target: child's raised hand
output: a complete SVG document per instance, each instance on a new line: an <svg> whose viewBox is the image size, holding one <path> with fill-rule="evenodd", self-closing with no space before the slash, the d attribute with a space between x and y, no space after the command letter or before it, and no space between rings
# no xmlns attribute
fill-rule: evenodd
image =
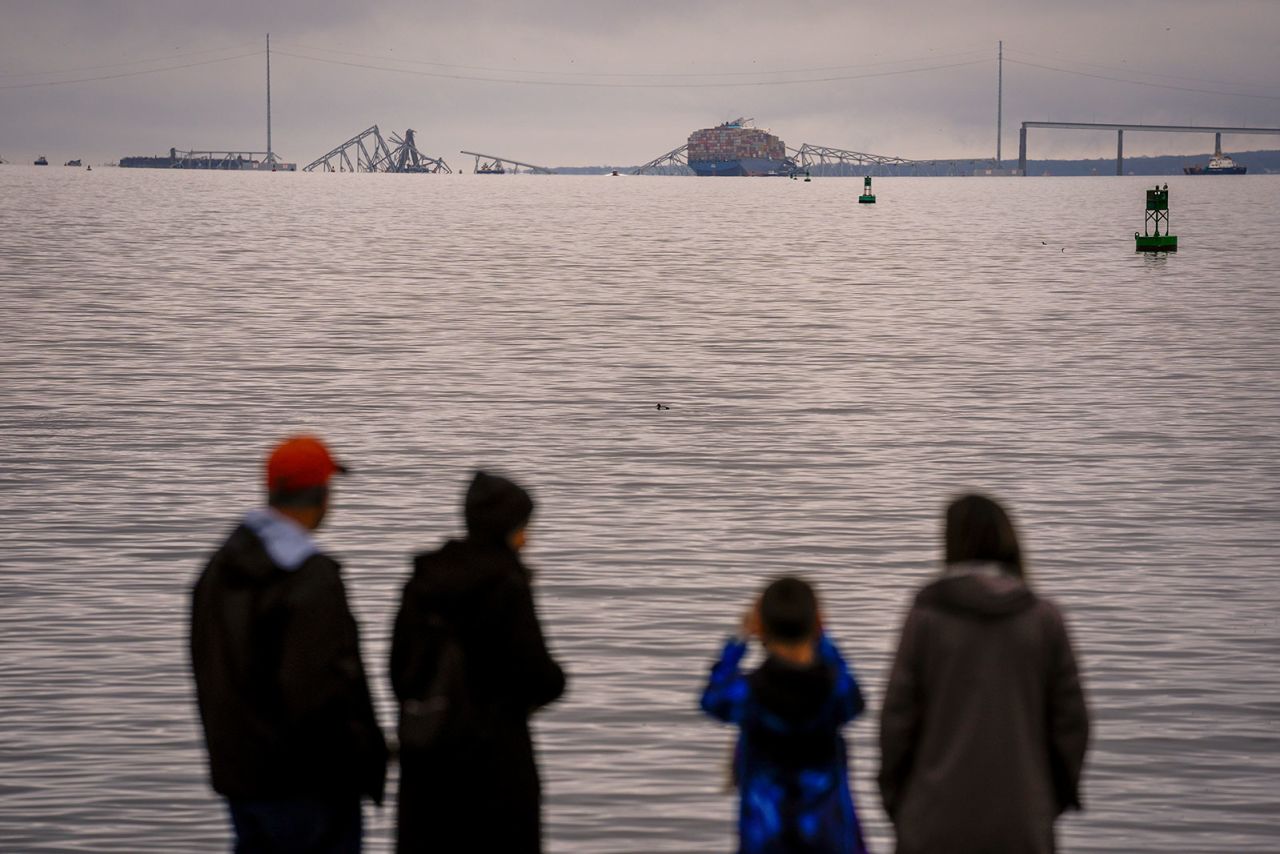
<svg viewBox="0 0 1280 854"><path fill-rule="evenodd" d="M746 639L757 638L762 636L760 613L760 601L756 598L744 614L741 625L741 636Z"/></svg>

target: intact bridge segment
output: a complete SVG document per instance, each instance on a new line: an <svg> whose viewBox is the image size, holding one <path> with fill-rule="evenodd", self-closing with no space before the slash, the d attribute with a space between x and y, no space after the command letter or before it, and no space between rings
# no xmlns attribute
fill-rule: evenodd
<svg viewBox="0 0 1280 854"><path fill-rule="evenodd" d="M1168 125L1074 122L1023 121L1019 134L1019 174L1026 176L1027 148L1027 130L1033 128L1116 131L1117 137L1116 175L1123 175L1123 148L1125 131L1161 132L1166 133L1213 133L1215 137L1215 154L1221 156L1221 138L1223 134L1280 135L1280 128L1179 125Z"/></svg>

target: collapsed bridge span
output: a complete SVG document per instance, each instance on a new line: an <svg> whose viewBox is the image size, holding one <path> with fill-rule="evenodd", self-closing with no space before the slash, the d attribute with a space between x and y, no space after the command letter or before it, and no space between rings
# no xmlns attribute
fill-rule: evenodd
<svg viewBox="0 0 1280 854"><path fill-rule="evenodd" d="M345 172L427 173L452 173L443 159L431 157L420 151L416 145L415 131L411 128L405 131L403 138L393 133L390 138L393 146L388 146L376 124L349 139L304 167L302 171Z"/></svg>

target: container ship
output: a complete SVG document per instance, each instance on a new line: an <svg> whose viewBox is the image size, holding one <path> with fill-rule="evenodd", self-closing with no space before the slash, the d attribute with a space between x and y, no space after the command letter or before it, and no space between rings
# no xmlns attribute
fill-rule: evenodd
<svg viewBox="0 0 1280 854"><path fill-rule="evenodd" d="M750 125L751 119L740 118L712 128L696 130L689 136L687 151L688 166L699 176L778 176L790 174L791 164L786 155L785 144L778 137Z"/></svg>

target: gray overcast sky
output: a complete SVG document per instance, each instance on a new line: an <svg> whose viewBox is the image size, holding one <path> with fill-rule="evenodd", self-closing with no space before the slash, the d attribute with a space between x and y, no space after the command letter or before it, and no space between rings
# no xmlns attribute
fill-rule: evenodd
<svg viewBox="0 0 1280 854"><path fill-rule="evenodd" d="M176 148L265 148L264 33L271 31L275 151L302 165L375 122L386 132L417 128L420 148L457 166L464 147L549 165L640 163L682 144L691 130L741 115L755 118L794 147L804 142L917 158L991 157L995 147L996 42L1005 40L1004 156L1016 159L1018 122L1041 119L1280 126L1280 0L995 0L986 3L709 0L538 0L458 3L370 0L0 0L0 156L18 163L46 153L53 162L79 156L96 162ZM1032 131L1032 157L1113 155L1113 134ZM1126 154L1191 153L1211 148L1210 138L1128 134ZM1236 137L1227 149L1280 148L1280 137ZM147 68L164 72L60 85L32 85L51 81L126 74ZM606 86L476 81L457 77L484 77ZM778 85L759 84L829 77L854 78ZM1137 85L1083 74L1162 84ZM750 85L696 87L701 81ZM176 66L239 57L186 68Z"/></svg>

